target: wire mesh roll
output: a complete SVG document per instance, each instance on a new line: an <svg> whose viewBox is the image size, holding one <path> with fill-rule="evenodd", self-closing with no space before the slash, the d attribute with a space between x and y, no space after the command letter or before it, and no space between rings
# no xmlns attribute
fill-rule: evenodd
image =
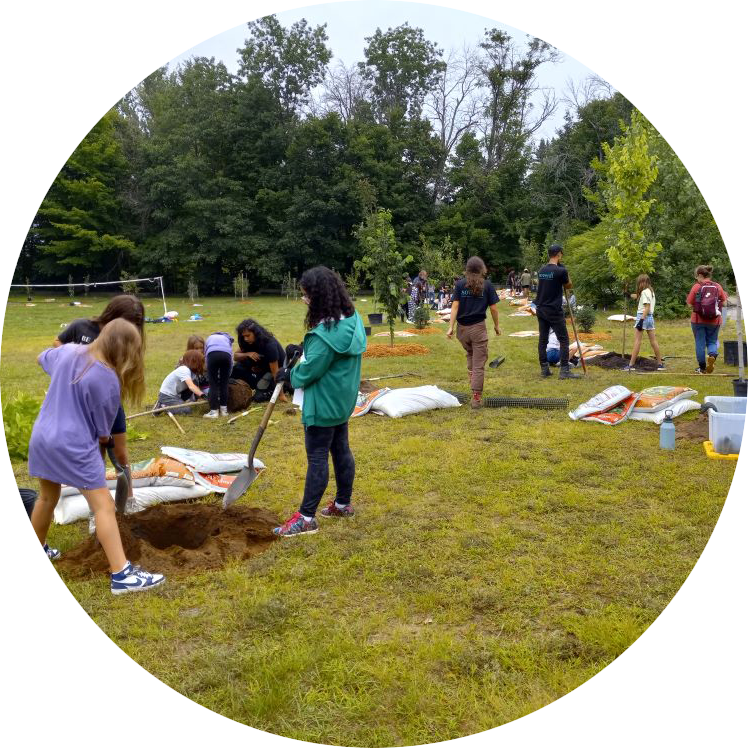
<svg viewBox="0 0 750 750"><path fill-rule="evenodd" d="M569 400L565 398L523 397L485 397L483 400L483 406L490 408L526 408L546 410L569 409ZM453 392L450 394L454 396L463 404L468 403L471 398L471 394Z"/></svg>

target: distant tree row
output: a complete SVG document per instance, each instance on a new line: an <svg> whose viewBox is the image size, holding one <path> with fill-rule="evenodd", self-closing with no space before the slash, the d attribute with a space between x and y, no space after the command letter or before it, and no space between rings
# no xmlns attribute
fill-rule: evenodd
<svg viewBox="0 0 750 750"><path fill-rule="evenodd" d="M590 303L605 304L620 293L606 249L614 241L606 226L612 207L601 195L615 177L607 161L627 139L634 107L623 97L595 79L562 95L541 86L540 67L556 63L559 53L537 38L519 46L500 29L488 29L476 48L444 51L425 38L423 31L406 24L370 35L361 61L349 68L333 60L324 25L312 28L304 20L284 29L274 15L250 23L235 76L213 59L194 58L171 72L166 67L155 71L102 118L73 153L51 187L26 238L16 273L16 281L105 280L130 275L163 275L171 290L183 292L194 278L204 293L230 292L237 273L244 271L251 289L279 285L286 276L298 277L305 268L321 262L346 274L362 254L355 232L378 207L389 212L401 255L420 260L448 241L452 252L481 255L498 278L509 267L539 265L545 245L554 240L569 243L571 260L586 277L585 293ZM659 280L682 290L686 268L710 261L727 277L732 271L713 218L684 166L647 122L649 154L658 175L648 189L649 210L644 231L661 243ZM567 111L565 123L552 140L538 140L539 129L561 104Z"/></svg>

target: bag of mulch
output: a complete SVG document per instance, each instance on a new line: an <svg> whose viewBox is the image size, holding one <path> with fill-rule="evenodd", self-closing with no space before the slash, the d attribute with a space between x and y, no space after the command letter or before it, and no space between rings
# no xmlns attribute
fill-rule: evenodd
<svg viewBox="0 0 750 750"><path fill-rule="evenodd" d="M189 487L178 486L142 487L134 489L134 502L127 505L127 512L132 513L137 512L151 506L167 502L204 497L212 491L194 483ZM57 524L66 524L89 519L89 506L83 495L77 493L61 497L54 511L54 519ZM114 501L114 488L111 492Z"/></svg>
<svg viewBox="0 0 750 750"><path fill-rule="evenodd" d="M238 475L235 474L203 473L195 472L195 480L197 484L208 489L213 492L224 495ZM265 469L265 465L260 461L254 458L254 467L257 475Z"/></svg>
<svg viewBox="0 0 750 750"><path fill-rule="evenodd" d="M569 413L569 417L574 420L578 420L590 415L607 411L617 405L623 402L634 393L622 385L616 385L610 387L599 393Z"/></svg>
<svg viewBox="0 0 750 750"><path fill-rule="evenodd" d="M633 411L630 416L631 419L642 421L649 421L660 425L665 419L667 408L657 412L645 412ZM682 399L669 408L674 418L689 411L695 410L699 410L701 405L697 402L689 399Z"/></svg>
<svg viewBox="0 0 750 750"><path fill-rule="evenodd" d="M237 412L245 410L249 405L253 399L254 391L245 381L237 379L230 378L228 385L228 396L227 407L229 412Z"/></svg>
<svg viewBox="0 0 750 750"><path fill-rule="evenodd" d="M407 415L435 409L456 407L460 406L460 402L452 395L432 385L418 387L393 389L378 397L371 405L370 410L374 413L385 415L393 418L397 418Z"/></svg>
<svg viewBox="0 0 750 750"><path fill-rule="evenodd" d="M688 387L674 386L653 386L643 390L635 407L635 411L643 413L654 412L659 412L672 407L681 400L691 398L697 395L698 392Z"/></svg>
<svg viewBox="0 0 750 750"><path fill-rule="evenodd" d="M580 418L581 421L592 421L611 426L617 425L632 417L633 409L638 398L639 393L632 393L621 402L605 411L594 413Z"/></svg>
<svg viewBox="0 0 750 750"><path fill-rule="evenodd" d="M131 475L133 487L160 486L183 486L190 487L195 483L192 470L182 462L165 456L158 457L131 464ZM106 473L107 487L112 488L116 487L117 472L111 467Z"/></svg>
<svg viewBox="0 0 750 750"><path fill-rule="evenodd" d="M359 392L354 410L351 416L356 417L367 413L371 408L374 401L391 390L387 388L378 389L368 393Z"/></svg>

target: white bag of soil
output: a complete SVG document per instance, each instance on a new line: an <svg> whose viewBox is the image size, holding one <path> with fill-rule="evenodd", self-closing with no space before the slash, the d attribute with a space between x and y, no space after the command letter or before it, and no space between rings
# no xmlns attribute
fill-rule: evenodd
<svg viewBox="0 0 750 750"><path fill-rule="evenodd" d="M664 421L667 410L671 411L673 418L692 410L699 410L701 405L697 402L689 399L683 399L657 412L652 411L648 412L634 410L630 415L630 419L640 421L649 421L660 425Z"/></svg>
<svg viewBox="0 0 750 750"><path fill-rule="evenodd" d="M393 389L373 401L370 410L371 412L397 418L407 415L435 409L457 407L461 404L455 397L433 385L419 387Z"/></svg>
<svg viewBox="0 0 750 750"><path fill-rule="evenodd" d="M131 512L137 512L153 505L180 500L199 498L211 494L211 490L196 484L191 487L165 486L143 487L134 489L134 501ZM82 494L75 494L61 497L54 512L54 519L57 524L67 524L89 519L89 506ZM114 490L111 491L114 503Z"/></svg>

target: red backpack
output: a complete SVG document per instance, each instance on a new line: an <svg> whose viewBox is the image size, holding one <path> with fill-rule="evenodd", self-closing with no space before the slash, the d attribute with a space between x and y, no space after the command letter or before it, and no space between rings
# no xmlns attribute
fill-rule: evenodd
<svg viewBox="0 0 750 750"><path fill-rule="evenodd" d="M709 320L715 319L720 313L719 305L720 297L720 290L718 285L711 281L705 281L696 294L693 305L693 309L701 318Z"/></svg>

